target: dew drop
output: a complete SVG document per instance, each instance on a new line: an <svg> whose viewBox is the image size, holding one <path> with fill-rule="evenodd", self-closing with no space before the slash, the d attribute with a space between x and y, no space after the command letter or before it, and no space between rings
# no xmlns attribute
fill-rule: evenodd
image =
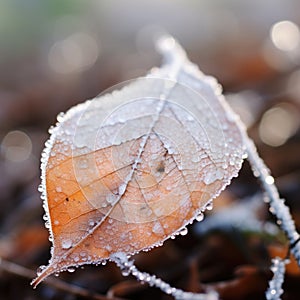
<svg viewBox="0 0 300 300"><path fill-rule="evenodd" d="M196 221L200 222L204 219L204 215L201 211L196 217Z"/></svg>
<svg viewBox="0 0 300 300"><path fill-rule="evenodd" d="M121 184L119 187L119 195L123 195L126 189L126 184Z"/></svg>
<svg viewBox="0 0 300 300"><path fill-rule="evenodd" d="M62 122L64 119L64 115L66 115L62 112L57 115L57 120L58 122Z"/></svg>
<svg viewBox="0 0 300 300"><path fill-rule="evenodd" d="M66 269L68 270L67 271L71 273L75 272L75 268L74 267L70 267Z"/></svg>
<svg viewBox="0 0 300 300"><path fill-rule="evenodd" d="M42 184L41 183L38 187L38 191L41 192L45 191L44 190L44 188Z"/></svg>
<svg viewBox="0 0 300 300"><path fill-rule="evenodd" d="M187 235L188 231L189 230L185 227L179 231L179 234L183 236Z"/></svg>
<svg viewBox="0 0 300 300"><path fill-rule="evenodd" d="M46 268L46 266L45 265L41 265L37 270L37 275L39 276Z"/></svg>
<svg viewBox="0 0 300 300"><path fill-rule="evenodd" d="M58 191L58 193L62 192L62 188L59 186L58 185L55 189L57 193Z"/></svg>
<svg viewBox="0 0 300 300"><path fill-rule="evenodd" d="M130 273L128 269L123 269L125 270L121 270L123 271L121 272L123 276L128 276Z"/></svg>
<svg viewBox="0 0 300 300"><path fill-rule="evenodd" d="M269 177L268 175L265 179L265 182L270 185L274 184L274 180L275 181L273 177L269 175Z"/></svg>
<svg viewBox="0 0 300 300"><path fill-rule="evenodd" d="M245 152L242 156L243 159L247 159L248 157L248 153Z"/></svg>
<svg viewBox="0 0 300 300"><path fill-rule="evenodd" d="M152 230L152 232L158 235L163 235L164 233L164 231L160 223L158 222L157 222L153 225Z"/></svg>
<svg viewBox="0 0 300 300"><path fill-rule="evenodd" d="M63 240L61 244L63 249L68 249L72 247L72 241L67 239L65 240Z"/></svg>
<svg viewBox="0 0 300 300"><path fill-rule="evenodd" d="M53 126L51 126L48 130L49 134L52 134L55 127Z"/></svg>
<svg viewBox="0 0 300 300"><path fill-rule="evenodd" d="M50 228L50 224L49 221L46 221L45 223L45 227L49 229Z"/></svg>
<svg viewBox="0 0 300 300"><path fill-rule="evenodd" d="M205 209L210 211L211 210L213 209L213 202L209 202L206 206Z"/></svg>

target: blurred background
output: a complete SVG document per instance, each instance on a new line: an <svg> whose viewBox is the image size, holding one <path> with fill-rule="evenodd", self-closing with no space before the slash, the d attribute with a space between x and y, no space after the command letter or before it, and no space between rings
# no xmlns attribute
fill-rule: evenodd
<svg viewBox="0 0 300 300"><path fill-rule="evenodd" d="M93 97L114 84L143 75L152 67L160 65L160 58L153 47L153 38L160 32L169 32L183 45L192 61L199 65L202 71L218 78L231 105L241 116L265 161L271 169L281 193L287 200L299 229L300 225L300 131L300 0L255 0L249 1L227 0L202 1L130 0L91 0L87 1L71 0L0 0L0 256L3 260L0 266L0 299L82 299L72 292L61 291L50 284L43 284L35 291L29 286L31 271L48 261L50 244L42 218L42 203L38 194L40 154L48 137L47 129L55 123L56 115L76 104ZM240 176L216 202L214 211L204 222L190 226L188 235L169 241L162 247L136 257L137 265L160 276L177 287L196 292L212 287L218 291L223 299L263 299L270 273L270 258L277 254L286 255L287 243L269 215L258 185L246 162ZM123 277L112 264L102 267L88 267L73 274L61 274L60 280L106 296L127 299L171 299L159 291L137 283L132 279ZM292 263L287 272L284 299L299 299L300 270ZM27 268L21 277L11 270L8 261Z"/></svg>

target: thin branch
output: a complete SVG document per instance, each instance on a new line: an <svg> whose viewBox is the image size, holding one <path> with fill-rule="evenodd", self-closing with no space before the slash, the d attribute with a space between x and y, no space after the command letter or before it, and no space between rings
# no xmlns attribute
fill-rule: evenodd
<svg viewBox="0 0 300 300"><path fill-rule="evenodd" d="M277 257L272 260L272 263L271 270L273 273L273 277L269 282L269 287L266 292L266 299L269 300L281 300L281 295L283 294L283 290L282 286L284 281L285 267L285 265L290 261L288 260L284 260L278 257Z"/></svg>
<svg viewBox="0 0 300 300"><path fill-rule="evenodd" d="M124 298L109 298L103 295L98 294L90 291L84 288L70 284L56 278L48 278L43 282L49 286L61 291L71 294L89 299L98 300L124 300ZM0 269L8 273L16 275L24 278L31 279L36 276L35 272L29 269L9 261L0 258Z"/></svg>
<svg viewBox="0 0 300 300"><path fill-rule="evenodd" d="M291 253L294 255L299 266L300 266L300 245L299 240L300 236L296 229L294 221L291 215L289 207L285 205L285 200L280 198L279 193L275 184L274 185L274 180L265 164L258 154L255 146L252 140L248 136L244 127L240 122L239 126L243 135L244 143L246 147L248 155L248 159L252 167L254 175L258 177L267 196L270 208L270 212L277 218L277 222L280 227L286 235L289 241Z"/></svg>
<svg viewBox="0 0 300 300"><path fill-rule="evenodd" d="M206 294L200 293L199 294L190 292L186 292L176 288L172 287L161 279L156 277L155 275L151 275L145 272L138 270L133 261L128 259L127 254L120 252L115 254L111 255L110 259L115 262L122 272L123 276L127 276L131 274L133 276L139 281L145 283L149 284L149 286L153 286L158 288L165 293L173 296L177 300L218 300L219 298L217 292L212 290L207 292Z"/></svg>

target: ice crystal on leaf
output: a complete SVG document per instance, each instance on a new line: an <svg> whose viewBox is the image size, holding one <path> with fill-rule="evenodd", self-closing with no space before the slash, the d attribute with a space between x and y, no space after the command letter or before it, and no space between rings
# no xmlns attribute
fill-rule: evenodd
<svg viewBox="0 0 300 300"><path fill-rule="evenodd" d="M51 130L51 136L42 157L42 186L45 209L53 242L52 257L48 265L34 282L34 286L49 275L84 264L93 263L97 264L108 259L114 253L124 252L129 255L161 245L167 238L187 234L186 224L202 218L201 211L212 208L212 201L238 173L245 153L240 132L221 94L220 86L214 78L206 76L187 59L186 55L172 37L159 40L158 45L165 59L165 64L160 68L154 69L145 77L136 79L114 87L113 91L81 104L58 116L58 123ZM87 253L87 257L80 256L82 252Z"/></svg>

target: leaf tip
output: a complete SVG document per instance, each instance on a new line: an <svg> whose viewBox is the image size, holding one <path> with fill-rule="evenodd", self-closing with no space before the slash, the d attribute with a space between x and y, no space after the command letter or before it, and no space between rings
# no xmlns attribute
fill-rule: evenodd
<svg viewBox="0 0 300 300"><path fill-rule="evenodd" d="M37 277L31 281L30 285L32 285L35 290L37 286L50 275L54 272L54 268L50 265L46 267L42 267L42 269L43 270L39 272L38 270L37 275ZM41 268L41 267L39 268L40 270Z"/></svg>

